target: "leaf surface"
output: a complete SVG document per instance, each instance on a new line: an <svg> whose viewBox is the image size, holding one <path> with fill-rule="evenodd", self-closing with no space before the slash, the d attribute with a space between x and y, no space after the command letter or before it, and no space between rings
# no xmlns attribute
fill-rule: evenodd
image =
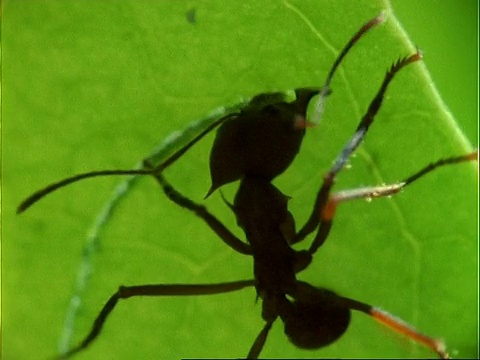
<svg viewBox="0 0 480 360"><path fill-rule="evenodd" d="M152 179L140 179L98 229L98 241L88 245L94 224L121 178L92 179L53 194L21 216L14 216L14 209L30 192L65 176L96 169L132 168L173 131L181 130L213 109L262 92L320 85L339 50L361 25L384 9L389 21L373 31L354 48L334 80L322 124L309 132L293 166L275 182L291 198L291 208L300 226L309 213L323 174L351 134L380 84L387 68L396 60L415 51L385 2L379 1L161 1L88 2L41 1L5 2L3 105L4 118L3 281L3 351L6 359L44 358L55 354L59 343L77 342L86 334L100 308L118 286L157 283L208 283L252 278L252 259L234 253L194 216L170 203ZM462 357L474 357L477 346L477 294L476 165L465 164L439 170L390 199L354 202L340 206L331 235L301 278L349 297L384 308L432 336L439 336ZM263 324L253 288L232 294L194 298L135 298L119 303L99 339L77 359L170 359L194 357L244 357ZM348 170L341 174L336 190L398 181L438 158L470 152L471 148L435 90L424 64L418 63L403 70L389 88L385 104ZM421 347L398 339L363 314L355 314L349 331L334 345L314 352L298 350L287 342L279 321L271 332L262 357L428 357L433 355ZM168 179L183 193L200 203L209 186L208 155L213 138L212 134L166 172ZM232 215L217 193L204 204L239 235ZM236 185L225 188L226 197L232 199ZM89 246L92 256L85 258L85 246ZM72 300L78 311L72 312Z"/></svg>

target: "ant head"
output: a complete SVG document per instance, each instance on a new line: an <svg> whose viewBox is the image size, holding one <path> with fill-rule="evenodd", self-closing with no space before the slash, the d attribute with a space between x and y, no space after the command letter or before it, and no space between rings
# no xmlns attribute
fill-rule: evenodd
<svg viewBox="0 0 480 360"><path fill-rule="evenodd" d="M251 101L241 112L229 116L219 128L210 155L210 168L212 184L207 196L222 185L241 179L245 176L262 178L267 180L271 180L286 170L293 160L298 152L308 123L306 119L306 112L309 101L320 91L315 88L304 88L295 90L295 101L287 102L287 96L281 93L267 93L256 96Z"/></svg>
<svg viewBox="0 0 480 360"><path fill-rule="evenodd" d="M339 306L329 299L337 296L331 291L322 289L326 296L323 300L312 302L307 302L295 300L288 307L284 308L280 315L284 323L284 331L291 342L299 348L308 349L317 349L328 345L334 342L342 336L347 329L350 322L351 312L348 308Z"/></svg>

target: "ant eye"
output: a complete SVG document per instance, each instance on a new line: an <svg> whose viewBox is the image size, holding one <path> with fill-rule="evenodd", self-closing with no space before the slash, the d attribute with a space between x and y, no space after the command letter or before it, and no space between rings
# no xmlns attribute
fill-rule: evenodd
<svg viewBox="0 0 480 360"><path fill-rule="evenodd" d="M299 348L308 349L317 349L328 345L340 338L347 329L349 324L351 315L349 309L336 306L327 302L308 303L304 302L294 301L291 305L290 311L286 314L281 315L284 325L284 331L291 342Z"/></svg>

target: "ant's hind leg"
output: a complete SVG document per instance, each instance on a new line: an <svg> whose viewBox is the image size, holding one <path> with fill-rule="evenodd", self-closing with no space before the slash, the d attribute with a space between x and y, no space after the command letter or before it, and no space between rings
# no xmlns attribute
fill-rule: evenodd
<svg viewBox="0 0 480 360"><path fill-rule="evenodd" d="M444 359L449 358L445 345L442 340L437 339L424 334L418 331L408 324L396 317L381 309L359 301L337 295L325 289L315 287L305 282L297 281L297 286L294 292L290 294L294 299L300 303L304 303L317 304L325 308L338 309L346 309L358 311L368 315L384 325L402 335L407 337L413 341L430 349L437 354L439 358ZM318 336L324 335L324 333L319 333ZM312 311L316 308L312 306Z"/></svg>
<svg viewBox="0 0 480 360"><path fill-rule="evenodd" d="M99 335L108 317L115 307L119 300L140 296L188 296L211 295L219 294L236 291L248 287L254 286L254 280L244 280L240 281L212 284L159 284L131 286L120 286L116 293L113 294L97 316L90 331L81 343L67 352L57 357L57 359L66 359L79 352L87 348Z"/></svg>

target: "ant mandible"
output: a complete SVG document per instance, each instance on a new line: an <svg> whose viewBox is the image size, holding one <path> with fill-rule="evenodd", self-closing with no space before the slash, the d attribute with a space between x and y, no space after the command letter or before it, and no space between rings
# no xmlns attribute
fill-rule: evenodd
<svg viewBox="0 0 480 360"><path fill-rule="evenodd" d="M287 169L299 151L306 128L315 124L306 119L307 108L312 99L317 96L315 115L321 116L324 101L330 93L330 82L341 61L357 41L372 28L383 21L383 14L367 22L350 40L335 61L322 87L300 88L295 90L295 100L289 102L283 93L267 93L258 95L235 111L217 119L187 144L159 165L155 166L148 159L144 161L144 168L139 170L108 170L85 173L62 180L36 192L17 207L20 214L43 197L59 188L80 180L97 176L120 175L153 175L170 201L197 214L229 247L242 254L252 256L254 261L254 279L212 284L161 284L130 286L122 286L111 296L98 315L91 330L81 343L58 358L67 358L86 349L99 335L105 322L119 300L139 296L176 296L207 295L231 292L254 286L258 297L262 299L262 316L265 324L248 352L247 358L258 358L264 346L273 323L279 318L283 321L286 335L293 344L301 348L317 349L333 343L347 330L352 310L363 312L396 331L429 348L441 358L449 358L443 341L425 335L384 311L359 301L338 295L328 289L318 288L297 279L296 275L308 267L315 253L328 237L338 204L350 200L391 196L438 167L477 159L477 151L465 155L443 159L428 165L398 183L336 192L332 192L336 177L365 136L379 109L388 86L396 74L406 66L420 60L423 54L419 51L394 63L387 72L377 93L354 133L323 178L323 182L317 194L311 214L303 227L296 233L293 215L288 210L288 197L275 187L270 181ZM182 195L164 178L163 171L177 160L200 139L220 124L210 155L210 167L212 184L207 197L224 184L240 179L240 185L232 204L224 200L235 216L246 237L247 242L240 240L203 206ZM291 246L317 231L308 250L294 250Z"/></svg>

